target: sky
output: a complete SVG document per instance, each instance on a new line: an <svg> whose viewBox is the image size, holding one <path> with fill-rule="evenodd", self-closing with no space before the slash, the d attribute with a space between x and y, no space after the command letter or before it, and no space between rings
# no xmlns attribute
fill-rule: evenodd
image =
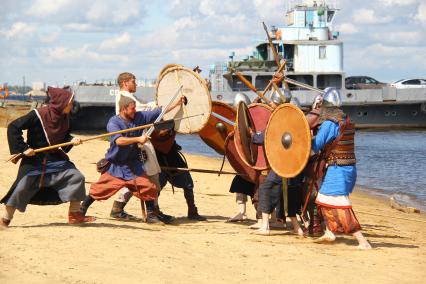
<svg viewBox="0 0 426 284"><path fill-rule="evenodd" d="M98 80L115 79L119 73L126 71L134 73L139 78L156 78L163 65L172 63L181 64L188 67L200 66L203 71L202 76L207 77L210 64L228 60L229 52L234 51L238 57L252 53L257 40L265 39L262 20L268 25L283 26L288 0L158 0L154 1L134 0L54 0L0 0L2 10L0 18L0 84L22 85L24 76L27 85L41 81L60 86L78 81L94 82ZM337 6L341 9L334 20L334 30L339 31L344 44L344 68L347 76L358 75L369 75L381 81L388 82L404 78L426 78L426 0L339 0Z"/></svg>

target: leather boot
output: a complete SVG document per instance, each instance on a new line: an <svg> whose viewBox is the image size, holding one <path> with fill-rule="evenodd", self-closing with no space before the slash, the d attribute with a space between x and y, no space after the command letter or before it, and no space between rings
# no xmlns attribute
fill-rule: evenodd
<svg viewBox="0 0 426 284"><path fill-rule="evenodd" d="M81 212L70 212L69 215L69 224L79 224L83 223L92 222L96 220L96 218L91 216L86 216Z"/></svg>
<svg viewBox="0 0 426 284"><path fill-rule="evenodd" d="M193 207L189 208L188 209L188 219L200 221L206 221L207 219L207 218L201 215L199 215L198 210L196 206Z"/></svg>
<svg viewBox="0 0 426 284"><path fill-rule="evenodd" d="M156 206L155 208L155 212L159 220L165 224L171 224L175 219L175 217L170 215L165 214L160 210L159 206Z"/></svg>
<svg viewBox="0 0 426 284"><path fill-rule="evenodd" d="M154 202L152 201L145 201L145 202L141 200L142 211L143 209L144 211L144 206L146 206L146 217L145 222L149 224L155 224L162 223L160 219L159 219L155 209Z"/></svg>
<svg viewBox="0 0 426 284"><path fill-rule="evenodd" d="M0 227L6 228L7 227L8 227L11 221L12 220L4 219L6 218L1 218L0 221Z"/></svg>
<svg viewBox="0 0 426 284"><path fill-rule="evenodd" d="M113 206L110 213L110 217L121 221L141 221L141 219L137 217L127 213L127 212L123 210L127 203L124 202L114 201Z"/></svg>
<svg viewBox="0 0 426 284"><path fill-rule="evenodd" d="M208 219L203 216L199 215L197 207L195 205L193 190L185 188L184 191L184 196L186 200L188 207L188 219L200 221L205 221Z"/></svg>

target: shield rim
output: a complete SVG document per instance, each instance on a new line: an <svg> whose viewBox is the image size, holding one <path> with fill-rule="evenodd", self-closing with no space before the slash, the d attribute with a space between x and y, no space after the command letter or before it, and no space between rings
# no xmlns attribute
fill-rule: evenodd
<svg viewBox="0 0 426 284"><path fill-rule="evenodd" d="M269 119L266 129L265 134L265 154L268 160L269 165L273 171L283 178L292 178L296 176L301 173L306 166L311 152L311 133L309 125L305 117L305 114L297 107L289 103L284 103L276 108ZM272 143L271 138L267 138L271 136L268 135L270 128L271 122L276 115L280 109L290 107L298 112L303 119L303 124L308 138L307 140L308 148L305 154L304 161L299 170L296 174L294 173L289 174L287 173L283 173L281 170L276 168L271 161L270 157L273 155L277 155L277 153L271 153L270 146L267 146Z"/></svg>
<svg viewBox="0 0 426 284"><path fill-rule="evenodd" d="M266 155L266 149L264 152L265 154L266 166L262 167L250 165L245 159L245 158L240 151L241 151L237 145L235 145L237 152L243 162L248 166L256 170L262 171L271 169ZM263 103L253 103L249 105L248 104L248 109L253 108L257 106L262 107L271 111L271 116L273 112L273 108ZM234 137L234 143L236 143L236 139ZM265 146L264 144L264 148L265 150ZM249 115L251 116L250 112ZM236 125L237 127L237 122Z"/></svg>
<svg viewBox="0 0 426 284"><path fill-rule="evenodd" d="M216 151L218 154L223 155L225 154L225 144L227 136L226 138L225 136L224 142L221 149L216 149L209 145L203 138L201 134L202 131L208 126L211 119L218 119L211 115L208 120L206 124L198 133L199 136L202 141L208 146L212 149ZM234 113L236 120L236 109L231 105L218 101L212 101L212 112L215 105L220 106L226 108ZM233 126L230 126L226 128L228 129L229 127L228 135L235 130Z"/></svg>
<svg viewBox="0 0 426 284"><path fill-rule="evenodd" d="M168 68L164 67L163 66L164 69L160 75L156 85L156 94L155 99L157 106L158 104L158 89L161 81L165 75L169 72L171 72L177 70L182 70L188 72L196 77L205 90L207 95L209 106L210 111L207 116L207 118L201 126L195 131L183 131L175 129L176 132L182 134L189 134L198 133L198 131L202 129L207 123L210 118L211 114L212 105L211 94L208 88L206 81L198 74L192 70L182 65L176 64L176 66L172 66Z"/></svg>

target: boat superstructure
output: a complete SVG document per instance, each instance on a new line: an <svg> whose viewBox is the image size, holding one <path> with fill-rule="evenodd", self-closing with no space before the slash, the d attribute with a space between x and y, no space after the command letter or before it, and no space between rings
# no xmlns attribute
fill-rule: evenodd
<svg viewBox="0 0 426 284"><path fill-rule="evenodd" d="M339 38L339 32L333 28L333 23L339 9L337 1L295 1L288 1L285 17L286 27L271 27L268 32L279 60L274 59L274 51L267 40L258 42L252 54L242 56L238 61L234 52L230 53L229 62L220 62L211 66L209 77L211 84L212 99L232 103L234 96L239 92L243 92L253 99L257 96L234 74L229 70L235 70L239 72L259 90L263 90L278 68L277 61L281 62L286 61L285 75L290 78L317 88L335 87L341 90L344 107L345 111L349 114L359 127L426 127L426 89L403 90L388 86L378 89L349 90L345 88L344 56L343 43ZM292 95L298 98L302 105L309 106L318 93L289 84Z"/></svg>

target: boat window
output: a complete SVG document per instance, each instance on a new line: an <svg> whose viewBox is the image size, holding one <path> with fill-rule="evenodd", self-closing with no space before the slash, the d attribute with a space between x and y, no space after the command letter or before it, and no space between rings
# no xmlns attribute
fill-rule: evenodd
<svg viewBox="0 0 426 284"><path fill-rule="evenodd" d="M289 78L297 81L303 83L313 86L313 75L288 75ZM290 84L289 85L290 90L304 90L303 88Z"/></svg>
<svg viewBox="0 0 426 284"><path fill-rule="evenodd" d="M335 14L335 11L330 11L330 9L327 13L327 22L329 22L329 24L332 20Z"/></svg>
<svg viewBox="0 0 426 284"><path fill-rule="evenodd" d="M266 86L267 86L269 82L272 78L272 76L268 75L257 75L255 79L255 87L259 90L264 90Z"/></svg>
<svg viewBox="0 0 426 284"><path fill-rule="evenodd" d="M327 87L334 87L339 89L342 88L342 75L338 74L321 74L317 76L317 88L323 89Z"/></svg>
<svg viewBox="0 0 426 284"><path fill-rule="evenodd" d="M233 75L232 78L233 79L230 83L230 85L232 89L232 91L250 91L250 89L235 75ZM251 84L252 80L252 77L250 76L244 75L244 76Z"/></svg>
<svg viewBox="0 0 426 284"><path fill-rule="evenodd" d="M319 59L325 59L326 57L326 46L319 46Z"/></svg>

